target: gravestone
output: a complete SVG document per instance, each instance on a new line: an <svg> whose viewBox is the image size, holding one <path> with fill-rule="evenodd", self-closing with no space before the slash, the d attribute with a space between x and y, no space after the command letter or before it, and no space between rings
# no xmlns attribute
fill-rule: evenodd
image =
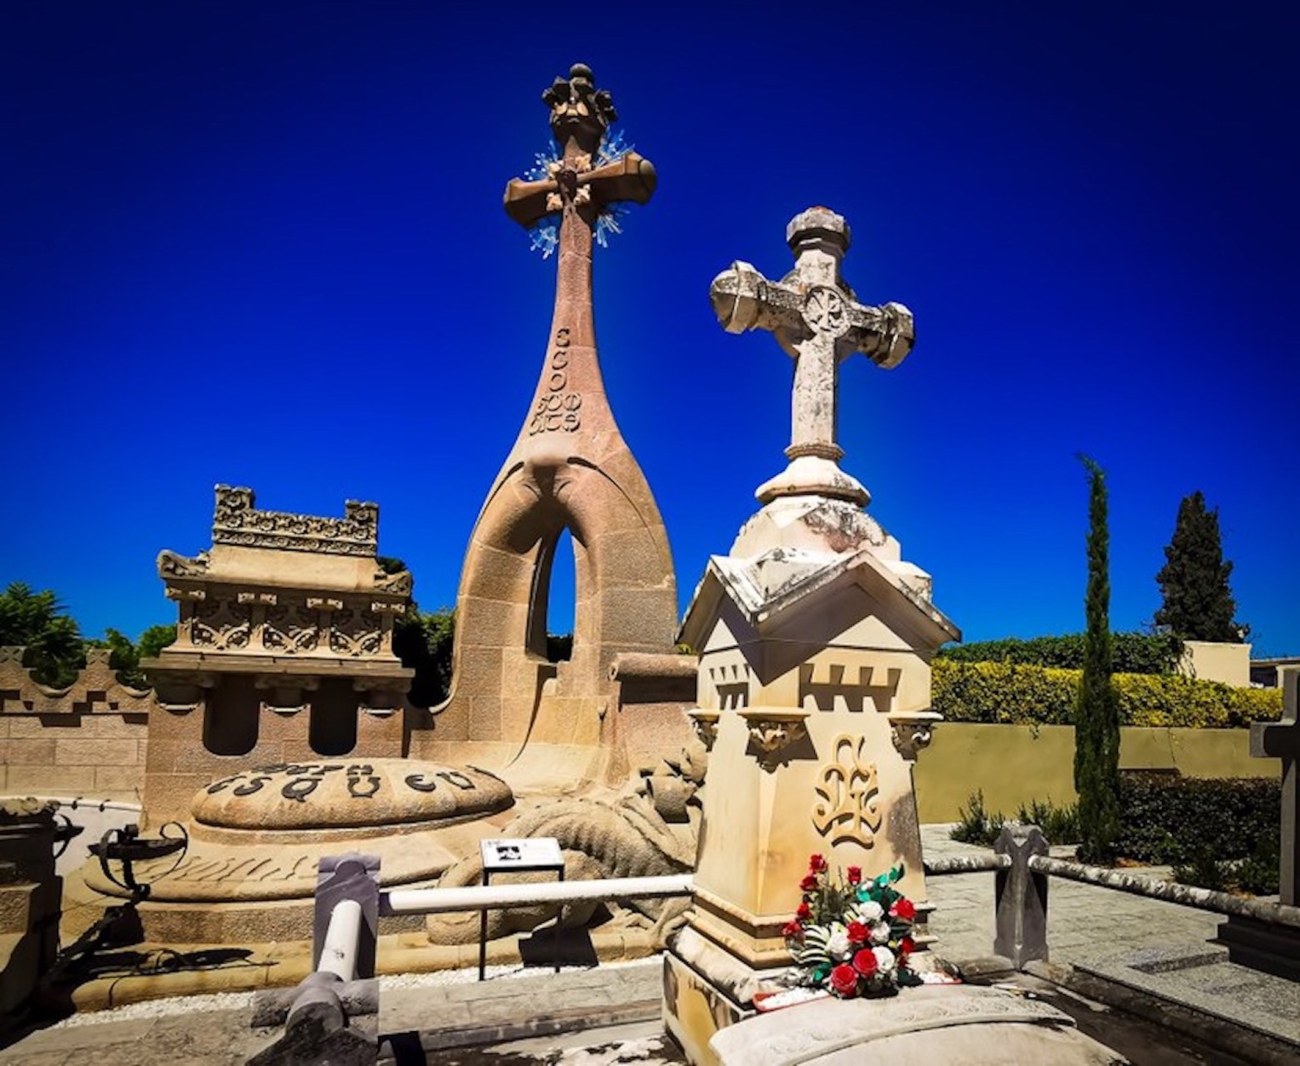
<svg viewBox="0 0 1300 1066"><path fill-rule="evenodd" d="M700 650L697 722L714 737L707 777L693 911L665 960L665 1022L692 1062L716 1062L707 1044L713 1033L748 1016L766 975L791 963L781 930L795 913L810 853L821 853L836 867L860 866L864 877L877 876L901 862L905 871L898 888L918 905L918 943L925 946L926 893L912 777L913 763L939 716L930 709L930 659L942 643L960 637L956 627L932 604L930 576L901 558L900 545L861 509L870 497L859 481L840 470L835 428L837 366L856 351L885 367L897 366L911 348L912 315L898 304L861 305L840 276L839 266L850 240L845 219L819 206L795 217L786 233L797 267L779 283L768 282L750 265L739 262L712 283L713 306L726 330L768 329L795 362L789 465L757 490L762 509L743 527L728 556L712 556L683 624L682 639Z"/></svg>
<svg viewBox="0 0 1300 1066"><path fill-rule="evenodd" d="M1279 759L1281 774L1281 803L1279 903L1293 907L1300 906L1300 869L1297 865L1297 846L1300 823L1300 667L1281 667L1277 674L1283 693L1283 714L1278 723L1255 723L1251 726L1250 749L1252 756ZM1218 940L1229 947L1229 960L1300 981L1300 930L1231 915L1218 929Z"/></svg>
<svg viewBox="0 0 1300 1066"><path fill-rule="evenodd" d="M432 728L412 735L412 751L429 758L467 760L505 773L516 790L556 792L599 780L613 785L629 775L626 733L635 733L643 756L677 750L685 738L677 711L691 697L689 675L672 656L677 618L676 586L666 532L648 483L619 430L606 395L598 357L592 305L592 251L601 216L620 203L645 204L657 183L653 165L635 152L614 153L605 136L616 115L609 92L596 88L591 70L579 63L543 93L558 154L537 180L511 180L504 195L508 217L526 227L553 226L557 264L554 310L538 383L514 445L490 489L471 536L458 592L451 695L434 713ZM564 530L571 533L577 573L572 658L554 664L547 659L547 608L554 553ZM626 702L628 685L614 677L620 656L657 656L650 669L670 691L686 693L648 728L619 720L620 694ZM673 704L655 697L649 705Z"/></svg>

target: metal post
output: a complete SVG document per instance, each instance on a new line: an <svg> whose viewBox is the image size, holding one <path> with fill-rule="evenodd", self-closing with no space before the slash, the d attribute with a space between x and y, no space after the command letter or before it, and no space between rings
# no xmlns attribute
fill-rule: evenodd
<svg viewBox="0 0 1300 1066"><path fill-rule="evenodd" d="M478 979L481 982L485 980L487 932L488 921L487 916L487 908L482 908L480 912L479 970ZM485 867L482 874L482 883L484 887L488 887L490 880L490 871Z"/></svg>

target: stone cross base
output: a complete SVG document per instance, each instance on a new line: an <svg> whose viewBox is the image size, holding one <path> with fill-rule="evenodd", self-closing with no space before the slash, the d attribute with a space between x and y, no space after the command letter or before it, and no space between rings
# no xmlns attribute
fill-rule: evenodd
<svg viewBox="0 0 1300 1066"><path fill-rule="evenodd" d="M1300 982L1300 929L1236 916L1230 916L1218 926L1217 941L1228 948L1228 961Z"/></svg>
<svg viewBox="0 0 1300 1066"><path fill-rule="evenodd" d="M753 996L764 989L763 974L688 926L673 939L664 955L663 990L663 1022L668 1033L684 1051L687 1061L696 1066L717 1064L718 1060L708 1044L715 1033L755 1015L752 1005Z"/></svg>

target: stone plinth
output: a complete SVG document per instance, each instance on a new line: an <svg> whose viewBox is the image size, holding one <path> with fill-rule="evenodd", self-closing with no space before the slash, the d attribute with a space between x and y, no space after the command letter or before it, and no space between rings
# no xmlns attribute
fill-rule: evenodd
<svg viewBox="0 0 1300 1066"><path fill-rule="evenodd" d="M348 501L343 519L257 510L251 489L217 486L211 549L190 559L165 550L158 558L158 573L179 609L176 641L142 665L156 688L156 704L150 715L143 816L146 826L184 816L193 791L234 770L327 757L383 758L403 755L406 688L414 671L404 668L391 649L394 619L406 610L412 587L410 572L386 573L377 561L378 506Z"/></svg>
<svg viewBox="0 0 1300 1066"><path fill-rule="evenodd" d="M1045 1003L989 988L959 986L916 989L892 999L865 1001L824 1000L771 1013L718 1033L709 1046L721 1066L857 1066L869 1062L888 1063L892 1066L927 1066L948 1062L979 1066L1112 1066L1126 1062L1115 1052L1077 1031L1071 1017Z"/></svg>
<svg viewBox="0 0 1300 1066"><path fill-rule="evenodd" d="M19 1010L35 990L39 979L52 968L59 946L59 920L62 896L62 879L55 875L54 852L56 833L54 814L58 804L45 801L8 799L0 803L0 1017Z"/></svg>
<svg viewBox="0 0 1300 1066"><path fill-rule="evenodd" d="M701 1005L679 1015L666 997L667 1025L693 1062L714 1062L706 1048L711 1032L750 1014L749 997L762 987L764 972L791 964L781 931L801 900L799 884L813 852L825 855L834 869L858 865L868 879L902 862L905 872L897 888L918 906L917 942L925 946L926 891L912 777L914 760L939 716L929 710L930 659L939 646L960 634L931 603L929 576L901 559L896 541L848 501L789 496L772 501L745 526L728 556L712 558L683 626L683 639L700 650L698 706L718 716L709 767L693 911L666 964L670 989L690 989Z"/></svg>

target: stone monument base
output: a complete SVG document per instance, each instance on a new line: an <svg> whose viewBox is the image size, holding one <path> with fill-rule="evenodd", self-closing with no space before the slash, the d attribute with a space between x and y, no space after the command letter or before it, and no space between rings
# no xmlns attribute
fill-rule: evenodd
<svg viewBox="0 0 1300 1066"><path fill-rule="evenodd" d="M843 1000L825 999L761 1015L717 1034L709 1043L707 1060L687 1052L693 1063L708 1062L728 1066L855 1066L867 1062L886 1062L893 1066L932 1066L936 1063L959 1062L969 1066L1116 1066L1127 1061L1112 1050L1077 1031L1071 1018L1050 1005L995 989L962 985L910 988L891 998Z"/></svg>
<svg viewBox="0 0 1300 1066"><path fill-rule="evenodd" d="M1295 981L1300 981L1300 929L1276 924L1270 924L1238 916L1229 916L1218 928L1216 940L1227 947L1230 962L1256 969Z"/></svg>

